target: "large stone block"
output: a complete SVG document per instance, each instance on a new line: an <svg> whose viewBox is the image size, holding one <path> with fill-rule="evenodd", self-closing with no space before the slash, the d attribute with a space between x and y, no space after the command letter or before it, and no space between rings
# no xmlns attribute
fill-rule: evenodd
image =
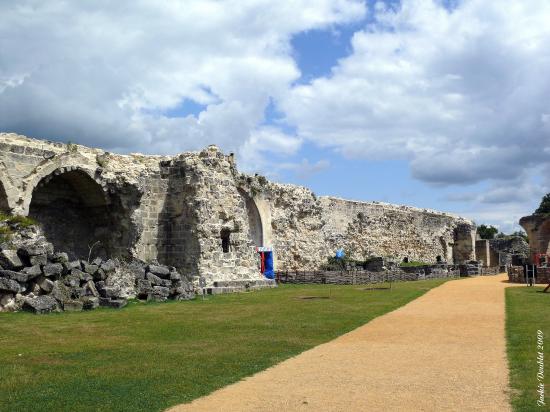
<svg viewBox="0 0 550 412"><path fill-rule="evenodd" d="M42 242L36 242L34 243L30 243L20 246L17 252L21 256L29 257L34 256L46 256L49 254L53 254L54 249L52 243Z"/></svg>
<svg viewBox="0 0 550 412"><path fill-rule="evenodd" d="M35 266L37 265L39 266L47 264L48 260L47 255L45 254L41 254L37 255L29 256L29 263L31 266Z"/></svg>
<svg viewBox="0 0 550 412"><path fill-rule="evenodd" d="M170 269L164 266L154 265L149 265L147 268L149 272L150 272L157 276L162 278L167 279L170 277Z"/></svg>
<svg viewBox="0 0 550 412"><path fill-rule="evenodd" d="M67 263L69 262L69 258L67 253L63 252L56 252L58 253L54 253L52 257L52 262L57 263Z"/></svg>
<svg viewBox="0 0 550 412"><path fill-rule="evenodd" d="M80 278L78 275L71 274L63 278L63 283L67 286L71 288L76 288L80 286L81 279Z"/></svg>
<svg viewBox="0 0 550 412"><path fill-rule="evenodd" d="M64 311L82 311L84 306L83 302L75 300L69 300L71 301L66 301L63 303L63 307Z"/></svg>
<svg viewBox="0 0 550 412"><path fill-rule="evenodd" d="M142 279L138 279L137 282L137 295L140 296L144 296L149 294L153 292L153 287L150 280Z"/></svg>
<svg viewBox="0 0 550 412"><path fill-rule="evenodd" d="M24 265L20 258L15 250L0 250L0 266L6 269L13 270L17 270L22 269Z"/></svg>
<svg viewBox="0 0 550 412"><path fill-rule="evenodd" d="M93 281L89 280L83 287L83 291L82 295L85 296L89 296L98 297L100 296L98 291Z"/></svg>
<svg viewBox="0 0 550 412"><path fill-rule="evenodd" d="M109 307L118 309L123 307L127 305L127 300L125 299L115 299L103 298L99 298L100 304L100 306Z"/></svg>
<svg viewBox="0 0 550 412"><path fill-rule="evenodd" d="M91 310L96 308L99 307L99 298L94 296L85 296L80 298L80 302L81 300L83 307L81 307L85 310Z"/></svg>
<svg viewBox="0 0 550 412"><path fill-rule="evenodd" d="M175 272L171 272L170 275L170 280L173 281L180 281L181 279L181 275L179 273Z"/></svg>
<svg viewBox="0 0 550 412"><path fill-rule="evenodd" d="M72 296L71 290L59 280L55 280L54 283L52 290L50 294L53 297L59 302L63 302L71 299L71 294Z"/></svg>
<svg viewBox="0 0 550 412"><path fill-rule="evenodd" d="M93 276L94 275L95 275L99 268L99 266L83 261L82 263L82 267L83 271Z"/></svg>
<svg viewBox="0 0 550 412"><path fill-rule="evenodd" d="M40 288L40 289L46 293L51 293L54 287L54 282L49 279L45 277L42 277L38 279L37 284Z"/></svg>
<svg viewBox="0 0 550 412"><path fill-rule="evenodd" d="M20 283L25 283L36 277L37 276L30 275L22 272L18 272L7 270L0 270L0 277L14 280Z"/></svg>
<svg viewBox="0 0 550 412"><path fill-rule="evenodd" d="M133 273L136 279L145 279L146 273L145 267L141 264L137 262L132 262L127 265L127 270L132 273Z"/></svg>
<svg viewBox="0 0 550 412"><path fill-rule="evenodd" d="M101 269L107 274L109 274L115 271L116 267L116 263L114 260L110 259L101 264L100 269Z"/></svg>
<svg viewBox="0 0 550 412"><path fill-rule="evenodd" d="M146 275L146 279L148 280L154 285L160 286L163 282L163 279L151 273L147 273Z"/></svg>
<svg viewBox="0 0 550 412"><path fill-rule="evenodd" d="M43 266L43 272L45 276L50 277L60 277L63 273L64 269L62 264L60 263L51 263Z"/></svg>
<svg viewBox="0 0 550 412"><path fill-rule="evenodd" d="M167 297L168 297L170 293L170 289L166 287L158 286L154 286L153 289L153 294L158 296Z"/></svg>
<svg viewBox="0 0 550 412"><path fill-rule="evenodd" d="M31 279L39 276L42 275L42 269L40 265L32 265L34 266L24 268L21 272L29 275L30 277L31 275Z"/></svg>
<svg viewBox="0 0 550 412"><path fill-rule="evenodd" d="M59 309L56 299L51 296L45 295L25 299L23 306L23 309L29 311L39 314L49 313L53 311L58 311Z"/></svg>
<svg viewBox="0 0 550 412"><path fill-rule="evenodd" d="M7 278L0 278L0 292L7 292L18 293L21 289L21 288L18 282L14 280Z"/></svg>
<svg viewBox="0 0 550 412"><path fill-rule="evenodd" d="M93 280L93 276L88 273L85 272L76 268L75 268L71 270L71 275L78 277L82 282L87 282Z"/></svg>
<svg viewBox="0 0 550 412"><path fill-rule="evenodd" d="M117 298L121 295L120 294L121 291L119 287L111 286L106 286L98 290L101 297L106 298Z"/></svg>

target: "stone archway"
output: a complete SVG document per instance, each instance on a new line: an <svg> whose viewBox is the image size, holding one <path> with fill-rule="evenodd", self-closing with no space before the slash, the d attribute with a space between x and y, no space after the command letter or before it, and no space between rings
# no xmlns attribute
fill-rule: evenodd
<svg viewBox="0 0 550 412"><path fill-rule="evenodd" d="M37 220L41 226L45 236L54 246L56 250L67 252L72 259L79 258L87 258L91 245L96 244L94 255L109 255L111 246L109 233L114 229L109 208L109 199L104 192L102 186L95 181L84 169L57 169L51 174L41 179L33 191L29 207L29 216Z"/></svg>
<svg viewBox="0 0 550 412"><path fill-rule="evenodd" d="M248 232L249 240L256 246L264 246L264 232L262 219L258 208L254 200L247 193L240 189L239 190L245 204L248 220L249 231Z"/></svg>

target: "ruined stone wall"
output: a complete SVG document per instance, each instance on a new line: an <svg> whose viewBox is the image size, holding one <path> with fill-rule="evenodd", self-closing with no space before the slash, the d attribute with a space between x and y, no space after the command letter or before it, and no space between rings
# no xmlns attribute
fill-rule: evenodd
<svg viewBox="0 0 550 412"><path fill-rule="evenodd" d="M304 187L271 183L266 190L266 198L270 206L272 243L276 256L276 266L281 269L304 270L316 269L325 262L328 254L323 232L324 224L321 205L314 193Z"/></svg>
<svg viewBox="0 0 550 412"><path fill-rule="evenodd" d="M251 231L249 216L246 205L246 199L238 189L236 182L238 176L232 156L225 156L214 145L201 152L191 165L195 176L194 183L196 190L193 207L197 218L197 235L200 249L199 272L209 280L224 280L255 279L260 277L258 258L254 249L254 242L250 235ZM228 251L223 251L222 236L224 232L228 237Z"/></svg>
<svg viewBox="0 0 550 412"><path fill-rule="evenodd" d="M144 192L140 204L140 236L134 248L134 255L145 261L157 261L163 264L177 267L185 273L192 276L197 274L196 260L199 254L195 233L196 221L192 212L194 187L188 180L190 174L186 174L184 161L173 161L169 159L164 159L159 162L158 168L149 169L143 180Z"/></svg>
<svg viewBox="0 0 550 412"><path fill-rule="evenodd" d="M497 238L489 240L490 245L491 249L497 252L507 253L509 254L520 255L524 257L529 257L529 243L523 238L519 236L508 236L501 238Z"/></svg>
<svg viewBox="0 0 550 412"><path fill-rule="evenodd" d="M543 214L535 214L528 216L522 217L519 222L528 235L530 249L532 254L550 254L550 216Z"/></svg>
<svg viewBox="0 0 550 412"><path fill-rule="evenodd" d="M317 198L309 189L292 185L286 185L270 183L263 187L252 183L253 187L262 192L270 205L272 241L276 254L277 268L284 270L315 270L327 263L328 257L334 256L337 249L343 248L353 259L364 260L371 256L392 257L400 262L404 259L428 262L443 261L461 263L466 260L475 259L475 225L468 220L452 215L431 210L373 202L360 202L328 197ZM454 254L457 227L459 233L467 233L467 239L459 236L458 242L459 250ZM466 240L470 239L469 249Z"/></svg>
<svg viewBox="0 0 550 412"><path fill-rule="evenodd" d="M466 221L459 221L454 230L454 235L453 258L454 262L460 264L464 262L476 260L475 248L476 236L476 228L470 223Z"/></svg>
<svg viewBox="0 0 550 412"><path fill-rule="evenodd" d="M147 262L154 261L177 267L189 276L204 275L208 280L252 278L259 277L257 256L254 252L254 241L248 236L256 230L249 225L251 213L247 212L246 199L235 184L237 174L232 157L223 155L213 146L199 153L186 153L173 157L164 156L118 155L78 145L56 143L32 139L13 134L0 134L0 208L16 214L33 215L45 230L45 235L59 249L68 249L75 258L85 258L90 246L95 244L93 254L135 257ZM229 233L229 250L223 253L220 234L224 230Z"/></svg>
<svg viewBox="0 0 550 412"><path fill-rule="evenodd" d="M405 260L432 263L439 261L453 262L454 230L460 223L475 228L471 222L456 216L431 210L373 202L358 202L329 197L321 197L320 201L323 212L323 218L326 223L324 228L326 243L332 255L337 248L343 248L348 251L354 259L363 260L370 256L385 256L394 257L398 261Z"/></svg>
<svg viewBox="0 0 550 412"><path fill-rule="evenodd" d="M519 236L509 236L505 237L497 238L489 240L490 250L490 258L491 266L508 265L521 265L524 261L526 262L530 255L529 244L525 239Z"/></svg>
<svg viewBox="0 0 550 412"><path fill-rule="evenodd" d="M496 263L492 258L489 240L482 239L480 240L476 240L475 246L476 258L479 261L481 261L484 267L498 266L498 257Z"/></svg>
<svg viewBox="0 0 550 412"><path fill-rule="evenodd" d="M276 266L281 269L300 270L318 269L339 248L344 248L356 259L361 260L373 255L431 262L438 260L457 263L475 258L475 226L467 220L435 211L371 202L357 202L327 197L318 198L308 188L268 182L264 177L239 174L232 155L226 156L213 145L200 152L189 152L174 156L119 155L83 146L48 142L11 134L0 134L0 209L36 217L43 227L45 236L57 247L70 249L75 258L83 258L89 247L99 241L93 253L106 257L131 257L175 267L187 277L204 276L210 284L220 280L235 281L260 278L256 246L274 246Z"/></svg>
<svg viewBox="0 0 550 412"><path fill-rule="evenodd" d="M140 163L132 156L113 155L97 149L31 139L13 134L0 134L0 181L6 193L6 202L11 213L34 216L44 225L46 236L58 247L68 247L79 257L84 257L89 247L98 242L102 242L94 248L96 252L102 249L108 255L128 255L140 234L141 207L140 200L143 190L143 174L149 164L154 165L155 161L149 158Z"/></svg>

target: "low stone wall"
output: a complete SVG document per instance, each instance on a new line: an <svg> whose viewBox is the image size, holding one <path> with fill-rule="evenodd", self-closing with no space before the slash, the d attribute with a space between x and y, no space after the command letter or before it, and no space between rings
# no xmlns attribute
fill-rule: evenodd
<svg viewBox="0 0 550 412"><path fill-rule="evenodd" d="M386 282L409 281L423 280L441 278L454 278L460 275L458 269L452 268L441 269L427 268L420 267L415 270L398 270L375 272L359 270L345 271L282 271L276 272L276 279L278 283L301 284L323 284L356 285Z"/></svg>
<svg viewBox="0 0 550 412"><path fill-rule="evenodd" d="M526 283L525 271L523 266L510 266L508 269L508 275L510 283ZM550 284L550 268L544 268L538 267L536 270L536 283L545 284Z"/></svg>
<svg viewBox="0 0 550 412"><path fill-rule="evenodd" d="M481 266L479 275L488 276L497 275L501 273L506 272L505 271L504 267L496 266L492 267L482 267Z"/></svg>
<svg viewBox="0 0 550 412"><path fill-rule="evenodd" d="M472 276L479 275L481 274L482 266L481 262L477 261L471 261L467 262L464 262L466 263L460 265L459 268L461 276Z"/></svg>
<svg viewBox="0 0 550 412"><path fill-rule="evenodd" d="M536 281L537 283L550 284L550 268L538 268L536 276Z"/></svg>
<svg viewBox="0 0 550 412"><path fill-rule="evenodd" d="M523 267L515 266L510 266L508 269L508 274L509 282L514 283L524 283L525 281L524 272L524 268Z"/></svg>

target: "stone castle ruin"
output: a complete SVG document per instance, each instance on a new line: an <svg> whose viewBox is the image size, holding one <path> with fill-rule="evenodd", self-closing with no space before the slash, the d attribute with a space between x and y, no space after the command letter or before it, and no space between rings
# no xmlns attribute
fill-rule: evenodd
<svg viewBox="0 0 550 412"><path fill-rule="evenodd" d="M318 197L307 188L270 182L263 177L239 173L233 155L224 155L215 145L198 152L188 152L173 156L120 155L78 145L48 142L13 134L0 134L0 208L6 212L31 217L38 221L45 237L59 251L67 252L70 259L87 259L90 254L105 259L115 257L140 260L173 267L190 279L203 276L209 285L218 282L248 282L262 279L256 247L273 247L277 270L317 270L342 247L355 259L363 260L371 256L390 256L398 261L446 262L458 264L476 259L476 227L471 221L442 212L375 202L358 202L329 197Z"/></svg>

